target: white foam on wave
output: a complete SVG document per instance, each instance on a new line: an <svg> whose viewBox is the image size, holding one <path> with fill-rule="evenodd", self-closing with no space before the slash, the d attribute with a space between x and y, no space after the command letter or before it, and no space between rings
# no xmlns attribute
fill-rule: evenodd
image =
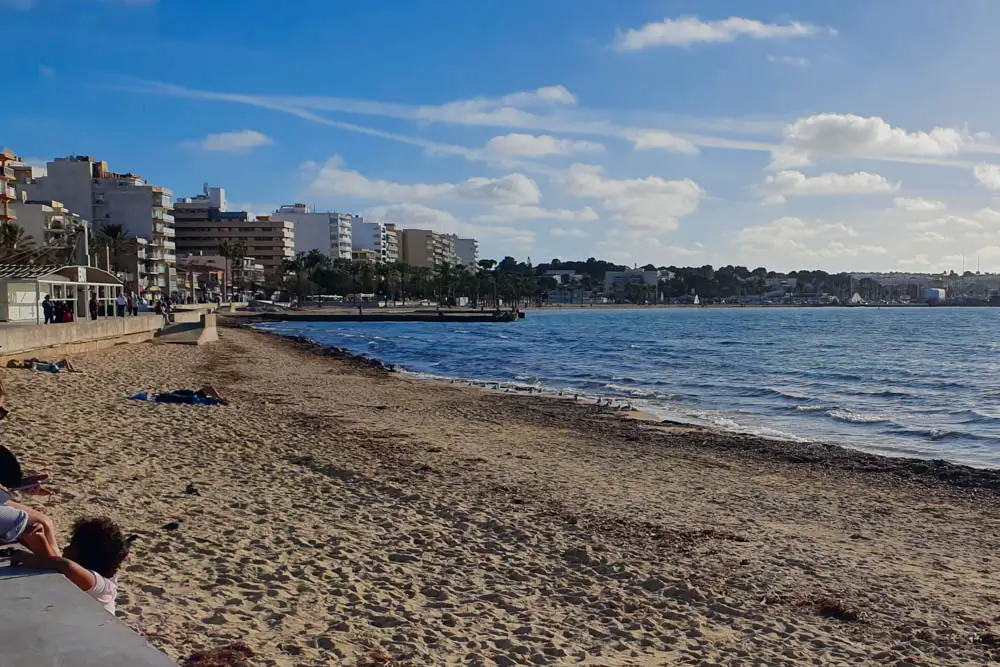
<svg viewBox="0 0 1000 667"><path fill-rule="evenodd" d="M794 410L798 412L815 412L824 411L828 409L826 406L812 405L799 405L795 406Z"/></svg>
<svg viewBox="0 0 1000 667"><path fill-rule="evenodd" d="M846 409L835 409L827 411L826 415L839 421L862 424L881 423L891 421L886 415L859 413Z"/></svg>

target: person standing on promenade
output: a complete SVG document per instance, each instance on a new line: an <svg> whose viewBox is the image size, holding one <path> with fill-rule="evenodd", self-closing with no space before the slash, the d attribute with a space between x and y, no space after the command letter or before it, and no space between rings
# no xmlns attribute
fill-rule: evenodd
<svg viewBox="0 0 1000 667"><path fill-rule="evenodd" d="M92 291L89 306L90 315L92 320L97 320L98 313L99 309L99 304L96 291Z"/></svg>
<svg viewBox="0 0 1000 667"><path fill-rule="evenodd" d="M126 314L131 316L135 314L133 311L134 301L133 296L131 292L129 292L126 297Z"/></svg>
<svg viewBox="0 0 1000 667"><path fill-rule="evenodd" d="M53 302L51 300L50 295L46 294L42 303L43 312L45 321L45 324L55 323L55 310Z"/></svg>
<svg viewBox="0 0 1000 667"><path fill-rule="evenodd" d="M120 292L116 298L116 313L117 317L125 317L125 313L127 304L127 300L123 294Z"/></svg>

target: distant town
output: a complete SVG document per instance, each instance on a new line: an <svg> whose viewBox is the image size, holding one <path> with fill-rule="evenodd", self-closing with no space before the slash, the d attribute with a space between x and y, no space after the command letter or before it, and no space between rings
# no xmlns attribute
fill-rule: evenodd
<svg viewBox="0 0 1000 667"><path fill-rule="evenodd" d="M27 164L8 148L0 150L0 263L11 265L96 266L117 276L129 292L150 303L163 297L200 302L261 299L272 300L397 304L416 299L457 306L642 304L737 305L1000 305L1000 275L975 272L936 274L896 273L835 273L807 270L784 273L749 267L624 266L591 258L585 261L553 261L537 264L507 256L499 261L480 258L478 240L408 226L406 220L382 221L347 212L317 211L301 203L284 204L267 216L229 208L224 188L206 184L200 193L175 199L170 189L148 183L136 173L111 171L107 163L88 156L61 157L48 162L44 169Z"/></svg>

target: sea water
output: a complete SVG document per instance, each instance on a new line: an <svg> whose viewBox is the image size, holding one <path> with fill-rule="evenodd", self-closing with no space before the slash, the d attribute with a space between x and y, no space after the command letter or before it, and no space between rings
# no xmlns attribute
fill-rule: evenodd
<svg viewBox="0 0 1000 667"><path fill-rule="evenodd" d="M827 442L884 454L936 458L986 467L1000 467L1000 308L791 308L606 310L597 308L533 311L517 323L276 323L261 327L283 334L298 335L385 361L418 375L494 383L511 391L532 391L626 404L666 419L779 438Z"/></svg>

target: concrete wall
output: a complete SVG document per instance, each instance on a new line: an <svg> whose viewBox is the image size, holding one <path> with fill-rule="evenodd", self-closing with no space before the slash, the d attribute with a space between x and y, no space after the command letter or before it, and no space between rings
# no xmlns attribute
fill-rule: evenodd
<svg viewBox="0 0 1000 667"><path fill-rule="evenodd" d="M43 325L28 325L18 324L0 325L0 359L5 360L12 357L40 354L44 351L53 354L62 355L94 350L122 343L133 343L151 340L164 323L161 315L145 314L137 317L115 318L102 318L95 321L82 320L71 323ZM193 313L195 322L200 320L199 313Z"/></svg>
<svg viewBox="0 0 1000 667"><path fill-rule="evenodd" d="M60 574L35 572L0 566L0 664L43 667L170 667L175 664L120 621L106 612L103 607L77 588Z"/></svg>

